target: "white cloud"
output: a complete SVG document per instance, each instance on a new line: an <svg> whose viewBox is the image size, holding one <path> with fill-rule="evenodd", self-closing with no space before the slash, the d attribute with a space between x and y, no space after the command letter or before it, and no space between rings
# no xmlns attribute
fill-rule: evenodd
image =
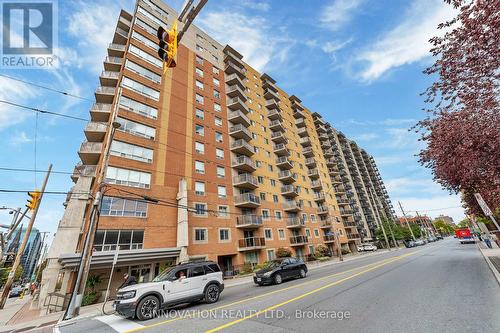
<svg viewBox="0 0 500 333"><path fill-rule="evenodd" d="M404 177L395 178L384 180L384 184L386 185L388 191L392 193L405 194L411 193L416 194L418 193L423 194L438 193L442 193L442 190L439 184L436 183L430 179L420 179Z"/></svg>
<svg viewBox="0 0 500 333"><path fill-rule="evenodd" d="M266 12L269 11L270 7L270 5L269 3L264 1L246 0L239 0L241 1L240 4L245 7L252 9Z"/></svg>
<svg viewBox="0 0 500 333"><path fill-rule="evenodd" d="M365 133L358 135L354 137L354 140L357 141L370 141L378 138L379 137L378 134L374 133Z"/></svg>
<svg viewBox="0 0 500 333"><path fill-rule="evenodd" d="M286 61L288 57L288 52L292 46L291 41L282 33L279 37L272 33L271 23L262 17L254 16L248 16L234 11L225 10L214 12L206 12L198 19L197 24L201 27L217 40L222 43L226 43L233 47L244 56L244 60L256 69L261 72L270 67L270 63L274 60L279 63Z"/></svg>
<svg viewBox="0 0 500 333"><path fill-rule="evenodd" d="M434 218L442 214L451 216L457 224L459 222L466 217L465 216L461 201L458 195L453 195L441 194L443 195L426 196L425 198L419 197L399 197L391 196L394 205L397 209L398 217L402 215L397 202L400 200L406 213L415 216L417 210L420 215L426 215L432 218Z"/></svg>
<svg viewBox="0 0 500 333"><path fill-rule="evenodd" d="M29 86L21 82L12 80L5 77L0 77L0 99L15 103L26 105L28 101L38 94ZM19 108L2 103L0 103L0 131L6 128L20 123L32 115L30 111L19 109Z"/></svg>
<svg viewBox="0 0 500 333"><path fill-rule="evenodd" d="M360 5L362 2L362 0L335 0L326 6L322 9L322 13L319 20L325 26L334 31L340 30L342 28L348 23L350 22L355 11Z"/></svg>
<svg viewBox="0 0 500 333"><path fill-rule="evenodd" d="M331 54L336 52L343 48L347 45L352 41L352 38L349 39L344 41L331 41L324 43L321 47L322 50L326 53L327 53Z"/></svg>
<svg viewBox="0 0 500 333"><path fill-rule="evenodd" d="M430 55L429 51L431 46L428 42L429 39L438 34L437 25L451 18L455 15L455 11L451 6L446 4L441 0L414 0L405 13L403 20L395 27L386 33L361 53L356 61L365 65L363 70L359 74L361 81L370 82L379 78L390 69L418 61Z"/></svg>

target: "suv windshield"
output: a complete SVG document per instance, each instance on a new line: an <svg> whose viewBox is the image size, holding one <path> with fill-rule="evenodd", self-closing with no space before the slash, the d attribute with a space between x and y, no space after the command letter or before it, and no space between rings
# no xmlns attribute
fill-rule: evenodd
<svg viewBox="0 0 500 333"><path fill-rule="evenodd" d="M153 283L154 282L164 281L167 278L169 274L175 267L176 266L172 266L167 268L157 276L153 279Z"/></svg>

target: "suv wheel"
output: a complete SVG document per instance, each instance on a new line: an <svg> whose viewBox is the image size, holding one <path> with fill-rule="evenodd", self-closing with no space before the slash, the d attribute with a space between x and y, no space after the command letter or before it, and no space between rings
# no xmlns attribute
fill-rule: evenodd
<svg viewBox="0 0 500 333"><path fill-rule="evenodd" d="M300 274L300 278L304 278L306 277L306 273L304 269L300 269L299 276Z"/></svg>
<svg viewBox="0 0 500 333"><path fill-rule="evenodd" d="M275 273L274 280L275 284L281 284L282 282L282 278L281 274L277 273L276 275Z"/></svg>
<svg viewBox="0 0 500 333"><path fill-rule="evenodd" d="M214 303L218 301L220 295L220 291L219 287L215 284L211 284L209 285L208 285L205 291L205 302L208 303Z"/></svg>
<svg viewBox="0 0 500 333"><path fill-rule="evenodd" d="M158 313L159 308L160 306L158 298L154 296L147 296L141 300L138 305L136 311L136 315L139 320L146 320L154 318Z"/></svg>

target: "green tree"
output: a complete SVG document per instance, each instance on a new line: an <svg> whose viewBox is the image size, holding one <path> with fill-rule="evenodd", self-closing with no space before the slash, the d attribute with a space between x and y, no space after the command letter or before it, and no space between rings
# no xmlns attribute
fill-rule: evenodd
<svg viewBox="0 0 500 333"><path fill-rule="evenodd" d="M471 221L467 218L464 219L458 223L458 227L463 228L471 227L472 225Z"/></svg>
<svg viewBox="0 0 500 333"><path fill-rule="evenodd" d="M433 224L434 228L442 235L449 235L453 233L454 233L454 228L442 220L436 220Z"/></svg>
<svg viewBox="0 0 500 333"><path fill-rule="evenodd" d="M11 267L3 268L4 267L0 268L1 271L0 276L0 286L3 286L6 282L8 278L8 274L10 273L11 269ZM18 281L21 277L23 272L23 270L22 266L19 265L16 270L15 276L14 277L14 281Z"/></svg>

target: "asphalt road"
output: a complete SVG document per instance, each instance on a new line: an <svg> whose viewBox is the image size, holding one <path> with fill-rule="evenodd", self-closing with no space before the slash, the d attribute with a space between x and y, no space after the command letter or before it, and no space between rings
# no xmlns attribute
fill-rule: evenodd
<svg viewBox="0 0 500 333"><path fill-rule="evenodd" d="M133 321L112 315L81 320L71 325L57 328L62 332L113 332L120 331L137 332L300 332L500 332L500 288L475 244L459 244L456 239L450 238L446 240L416 248L399 250L311 270L306 278L287 282L277 286L258 287L252 284L247 284L225 288L219 303L208 305L203 303L177 308L160 318L142 322Z"/></svg>

